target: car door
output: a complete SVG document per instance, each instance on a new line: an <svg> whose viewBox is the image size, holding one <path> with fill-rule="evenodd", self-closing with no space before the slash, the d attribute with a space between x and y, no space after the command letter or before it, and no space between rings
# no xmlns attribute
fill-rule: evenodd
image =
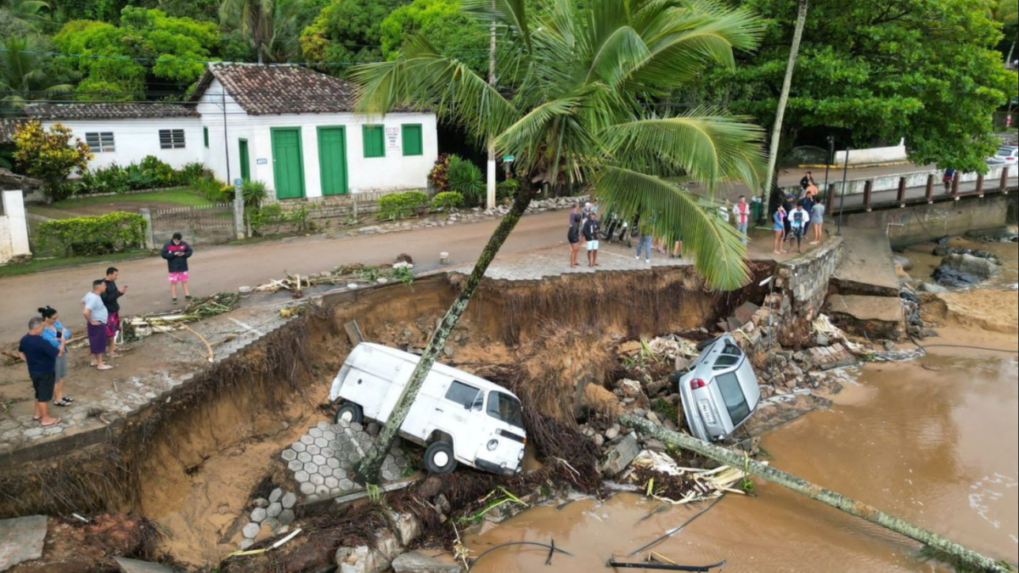
<svg viewBox="0 0 1019 573"><path fill-rule="evenodd" d="M518 399L507 393L490 390L484 411L472 411L472 417L476 418L482 432L476 435L483 437L478 442L479 446L477 452L478 462L491 464L482 468L496 473L515 472L523 458L523 453L526 446L526 432L524 428L522 408Z"/></svg>
<svg viewBox="0 0 1019 573"><path fill-rule="evenodd" d="M436 408L435 428L449 434L453 439L455 455L459 461L473 466L475 461L482 430L473 411L483 409L485 394L479 387L453 379L443 399L438 401Z"/></svg>

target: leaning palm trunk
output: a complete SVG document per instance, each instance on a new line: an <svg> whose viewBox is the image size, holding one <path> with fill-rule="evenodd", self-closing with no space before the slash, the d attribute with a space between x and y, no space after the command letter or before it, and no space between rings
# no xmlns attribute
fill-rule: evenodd
<svg viewBox="0 0 1019 573"><path fill-rule="evenodd" d="M436 360L481 283L487 270L535 196L535 190L530 189L519 192L509 214L505 216L486 246L475 265L472 273L432 337L409 381L402 393L394 410L371 450L366 454L357 470L358 482L366 484L377 484L385 458L392 447L417 395L422 387Z"/></svg>
<svg viewBox="0 0 1019 573"><path fill-rule="evenodd" d="M958 564L987 573L1014 573L1015 569L1006 563L995 561L931 532L918 527L898 518L792 475L750 459L743 455L664 428L645 419L630 414L622 417L620 422L667 444L687 450L732 467L746 468L749 473L874 524L909 538L955 560Z"/></svg>
<svg viewBox="0 0 1019 573"><path fill-rule="evenodd" d="M766 184L770 187L768 193L772 192L777 186L777 164L785 112L789 97L809 7L809 0L800 0L798 16L785 77L771 137Z"/></svg>

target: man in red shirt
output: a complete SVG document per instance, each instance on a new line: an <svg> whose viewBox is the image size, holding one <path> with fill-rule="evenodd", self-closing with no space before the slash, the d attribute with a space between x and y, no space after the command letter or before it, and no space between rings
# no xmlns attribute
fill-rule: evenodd
<svg viewBox="0 0 1019 573"><path fill-rule="evenodd" d="M746 196L740 196L739 201L733 209L735 217L737 229L742 234L744 246L749 244L749 237L748 232L750 216L751 216L749 204L747 202Z"/></svg>

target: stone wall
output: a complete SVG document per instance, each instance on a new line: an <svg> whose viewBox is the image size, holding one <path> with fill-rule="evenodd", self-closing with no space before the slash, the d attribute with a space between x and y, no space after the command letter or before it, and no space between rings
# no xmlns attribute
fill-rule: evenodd
<svg viewBox="0 0 1019 573"><path fill-rule="evenodd" d="M1006 225L1010 204L1014 206L1014 199L1001 195L982 198L968 198L953 202L946 202L865 213L847 214L843 225L849 227L879 229L887 232L893 246L898 247L935 240L947 236L962 235L969 231L999 228Z"/></svg>
<svg viewBox="0 0 1019 573"><path fill-rule="evenodd" d="M1019 224L1019 196L1014 195L1008 198L1008 205L1007 224L1011 225L1015 225Z"/></svg>

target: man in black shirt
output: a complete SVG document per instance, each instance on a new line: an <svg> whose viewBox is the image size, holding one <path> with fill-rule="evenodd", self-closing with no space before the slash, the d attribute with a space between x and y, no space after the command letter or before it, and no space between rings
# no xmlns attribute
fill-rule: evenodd
<svg viewBox="0 0 1019 573"><path fill-rule="evenodd" d="M34 386L36 400L34 420L40 423L42 427L51 427L60 423L60 419L50 417L48 413L49 402L53 399L55 383L56 358L66 350L62 340L59 348L52 344L42 336L44 326L41 318L33 318L28 323L29 332L21 339L18 351L20 357L27 365L30 377Z"/></svg>
<svg viewBox="0 0 1019 573"><path fill-rule="evenodd" d="M597 212L592 211L584 225L583 230L583 235L586 242L589 267L598 267L597 260L598 256L600 233L600 224Z"/></svg>
<svg viewBox="0 0 1019 573"><path fill-rule="evenodd" d="M127 293L127 287L118 288L116 281L119 276L119 270L113 267L109 267L106 273L105 284L106 290L101 294L101 298L109 314L106 329L107 335L109 339L108 348L108 354L110 359L117 358L116 350L116 338L119 333L121 328L120 319L120 311L119 298Z"/></svg>
<svg viewBox="0 0 1019 573"><path fill-rule="evenodd" d="M808 171L805 175L800 181L801 189L802 190L801 194L804 194L810 185L815 184L812 176L812 172Z"/></svg>

